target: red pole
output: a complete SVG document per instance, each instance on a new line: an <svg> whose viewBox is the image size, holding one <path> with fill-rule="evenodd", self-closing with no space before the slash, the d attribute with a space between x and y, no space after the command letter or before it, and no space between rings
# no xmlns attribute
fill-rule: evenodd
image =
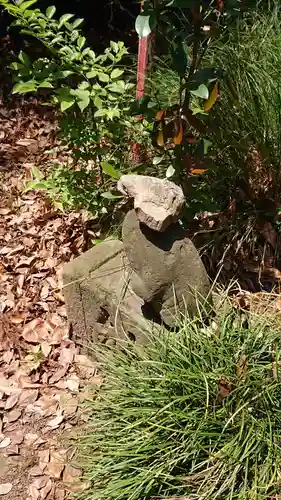
<svg viewBox="0 0 281 500"><path fill-rule="evenodd" d="M140 37L138 47L138 62L137 77L136 96L137 101L141 99L145 96L145 83L148 66L149 60L149 45L151 37L150 35L146 37ZM141 157L140 159L141 148L139 144L134 143L132 149L134 160L136 163L140 163ZM139 114L138 119L142 120L143 116ZM141 5L141 10L142 12L143 3Z"/></svg>
<svg viewBox="0 0 281 500"><path fill-rule="evenodd" d="M137 81L136 94L136 98L139 99L143 98L145 94L145 81L148 64L149 40L149 38L151 37L145 37L139 38L138 59Z"/></svg>

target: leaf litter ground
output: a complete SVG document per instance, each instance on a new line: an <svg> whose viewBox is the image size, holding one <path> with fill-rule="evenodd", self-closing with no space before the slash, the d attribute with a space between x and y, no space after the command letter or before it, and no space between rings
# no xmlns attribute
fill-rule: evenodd
<svg viewBox="0 0 281 500"><path fill-rule="evenodd" d="M69 336L65 307L62 291L61 271L64 264L87 249L89 220L86 213L61 214L37 192L23 193L25 184L32 166L45 166L67 160L63 151L56 142L57 121L53 111L41 109L33 102L29 104L20 103L10 109L0 105L0 416L0 496L8 500L64 500L72 492L85 488L80 471L71 465L73 453L68 438L76 434L76 429L87 421L87 415L80 410L79 403L88 397L88 385L100 382L94 363L79 351ZM56 146L58 153L50 157L46 152Z"/></svg>

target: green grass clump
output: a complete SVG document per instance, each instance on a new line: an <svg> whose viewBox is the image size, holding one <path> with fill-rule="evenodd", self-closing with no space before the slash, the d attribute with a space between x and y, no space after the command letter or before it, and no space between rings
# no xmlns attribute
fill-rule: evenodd
<svg viewBox="0 0 281 500"><path fill-rule="evenodd" d="M105 378L98 397L88 404L91 416L88 432L78 437L78 457L91 487L78 498L85 500L140 500L178 496L187 500L270 499L281 490L280 479L281 455L281 389L278 377L273 377L272 367L273 349L277 354L281 332L273 326L268 326L263 318L250 321L250 328L233 319L233 313L229 313L218 321L216 328L207 327L197 320L183 319L178 332L165 333L152 339L146 347L129 344L124 345L122 349L104 352L101 356Z"/></svg>

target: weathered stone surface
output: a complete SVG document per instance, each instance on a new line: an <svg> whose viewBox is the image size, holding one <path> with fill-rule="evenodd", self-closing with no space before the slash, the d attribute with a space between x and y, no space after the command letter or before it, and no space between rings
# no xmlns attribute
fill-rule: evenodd
<svg viewBox="0 0 281 500"><path fill-rule="evenodd" d="M165 232L160 233L152 230L139 222L133 209L127 215L124 221L122 235L125 250L131 267L138 277L136 282L135 277L131 279L133 290L146 302L150 303L155 313L159 315L166 325L173 326L180 314L188 313L193 316L198 310L198 303L204 303L210 295L210 283L204 266L196 249L179 224L174 224L168 227Z"/></svg>
<svg viewBox="0 0 281 500"><path fill-rule="evenodd" d="M129 266L122 242L117 240L107 240L83 254L65 266L63 275L64 283L64 294L67 306L69 320L75 340L86 347L89 341L107 343L117 338L124 338L128 337L141 343L145 342L146 335L151 329L153 325L143 317L142 308L144 301L131 289L131 279L137 280Z"/></svg>
<svg viewBox="0 0 281 500"><path fill-rule="evenodd" d="M163 231L171 224L175 222L179 219L185 200L183 193L181 188L168 180L164 180L153 177L132 174L122 176L118 182L117 189L129 198L134 198L134 207L138 220L155 231Z"/></svg>

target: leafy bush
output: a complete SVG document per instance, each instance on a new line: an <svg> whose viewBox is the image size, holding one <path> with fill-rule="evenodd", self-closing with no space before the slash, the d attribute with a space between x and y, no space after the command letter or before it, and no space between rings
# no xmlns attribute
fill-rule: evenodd
<svg viewBox="0 0 281 500"><path fill-rule="evenodd" d="M123 56L128 53L123 42L111 42L110 47L105 50L104 54L96 55L88 45L79 27L84 19L73 19L74 14L64 14L58 20L54 18L56 10L55 6L48 7L45 14L38 8L31 8L38 0L21 0L16 2L11 0L1 0L0 4L7 9L10 14L16 18L13 24L20 27L21 33L34 37L42 43L48 50L48 57L40 57L35 61L31 61L25 52L20 52L18 62L12 63L12 68L15 72L16 83L12 91L20 93L34 92L41 88L49 89L53 103L59 103L61 111L65 111L76 104L82 112L91 104L95 110L95 117L111 120L115 117L120 117L120 98L130 86L120 78L125 71L118 66Z"/></svg>
<svg viewBox="0 0 281 500"><path fill-rule="evenodd" d="M165 70L165 78L163 82L159 82L163 95L165 83L170 80L166 86L165 93L167 105L159 109L155 116L154 133L154 143L164 152L163 157L166 161L168 151L170 158L170 164L167 170L167 176L172 177L181 184L185 192L189 195L190 182L189 178L191 173L204 170L200 167L200 160L207 152L210 143L205 139L208 134L206 122L210 113L219 97L220 83L223 77L223 68L219 66L206 64L206 55L212 42L217 38L224 37L228 29L242 12L250 7L251 1L242 3L238 0L227 2L208 0L194 2L189 0L161 0L157 2L150 0L144 0L142 12L138 16L135 24L136 30L140 37L145 37L154 29L157 42L168 55L168 59L174 72ZM156 88L155 96L161 107L161 94ZM191 156L199 156L198 166L192 160ZM157 85L158 71L153 78ZM170 86L170 94L167 93Z"/></svg>
<svg viewBox="0 0 281 500"><path fill-rule="evenodd" d="M96 399L88 403L91 416L88 433L77 438L78 453L87 478L93 486L78 498L84 499L129 500L170 498L218 500L259 500L272 497L280 492L281 447L280 443L281 421L281 390L277 362L277 374L272 372L273 346L276 360L279 360L280 334L278 322L270 321L264 316L250 317L248 325L231 311L222 315L213 326L207 327L198 320L183 319L178 332L165 333L152 339L145 348L132 344L124 344L123 349L99 352L104 373L104 383Z"/></svg>
<svg viewBox="0 0 281 500"><path fill-rule="evenodd" d="M55 174L51 173L48 179L42 180L42 174L31 186L43 189L65 207L72 205L72 200L77 207L85 200L84 208L91 206L97 215L106 208L105 198L112 197L109 191L112 187L109 180L119 178L121 170L128 171L134 163L131 150L132 144L136 140L145 147L150 144L149 124L138 121L131 111L131 107L134 102L132 78L128 69L125 71L123 60L128 54L123 42L110 42L110 46L101 54L96 54L88 44L81 30L82 19L75 19L73 14L64 14L59 19L55 19L56 7L52 6L48 7L45 13L38 8L33 8L38 0L0 0L0 4L15 18L13 25L18 26L22 34L32 37L40 42L39 56L34 60L28 56L27 52L21 51L17 60L11 64L15 81L13 93L38 93L42 100L59 107L62 115L61 126L61 135L75 159L75 168L65 177L65 169L58 168ZM81 197L81 189L75 194L78 178L83 179L85 194ZM95 170L90 176L87 170L89 161L93 162ZM95 180L90 198L88 196L91 189L90 178ZM57 182L53 188L53 176Z"/></svg>

